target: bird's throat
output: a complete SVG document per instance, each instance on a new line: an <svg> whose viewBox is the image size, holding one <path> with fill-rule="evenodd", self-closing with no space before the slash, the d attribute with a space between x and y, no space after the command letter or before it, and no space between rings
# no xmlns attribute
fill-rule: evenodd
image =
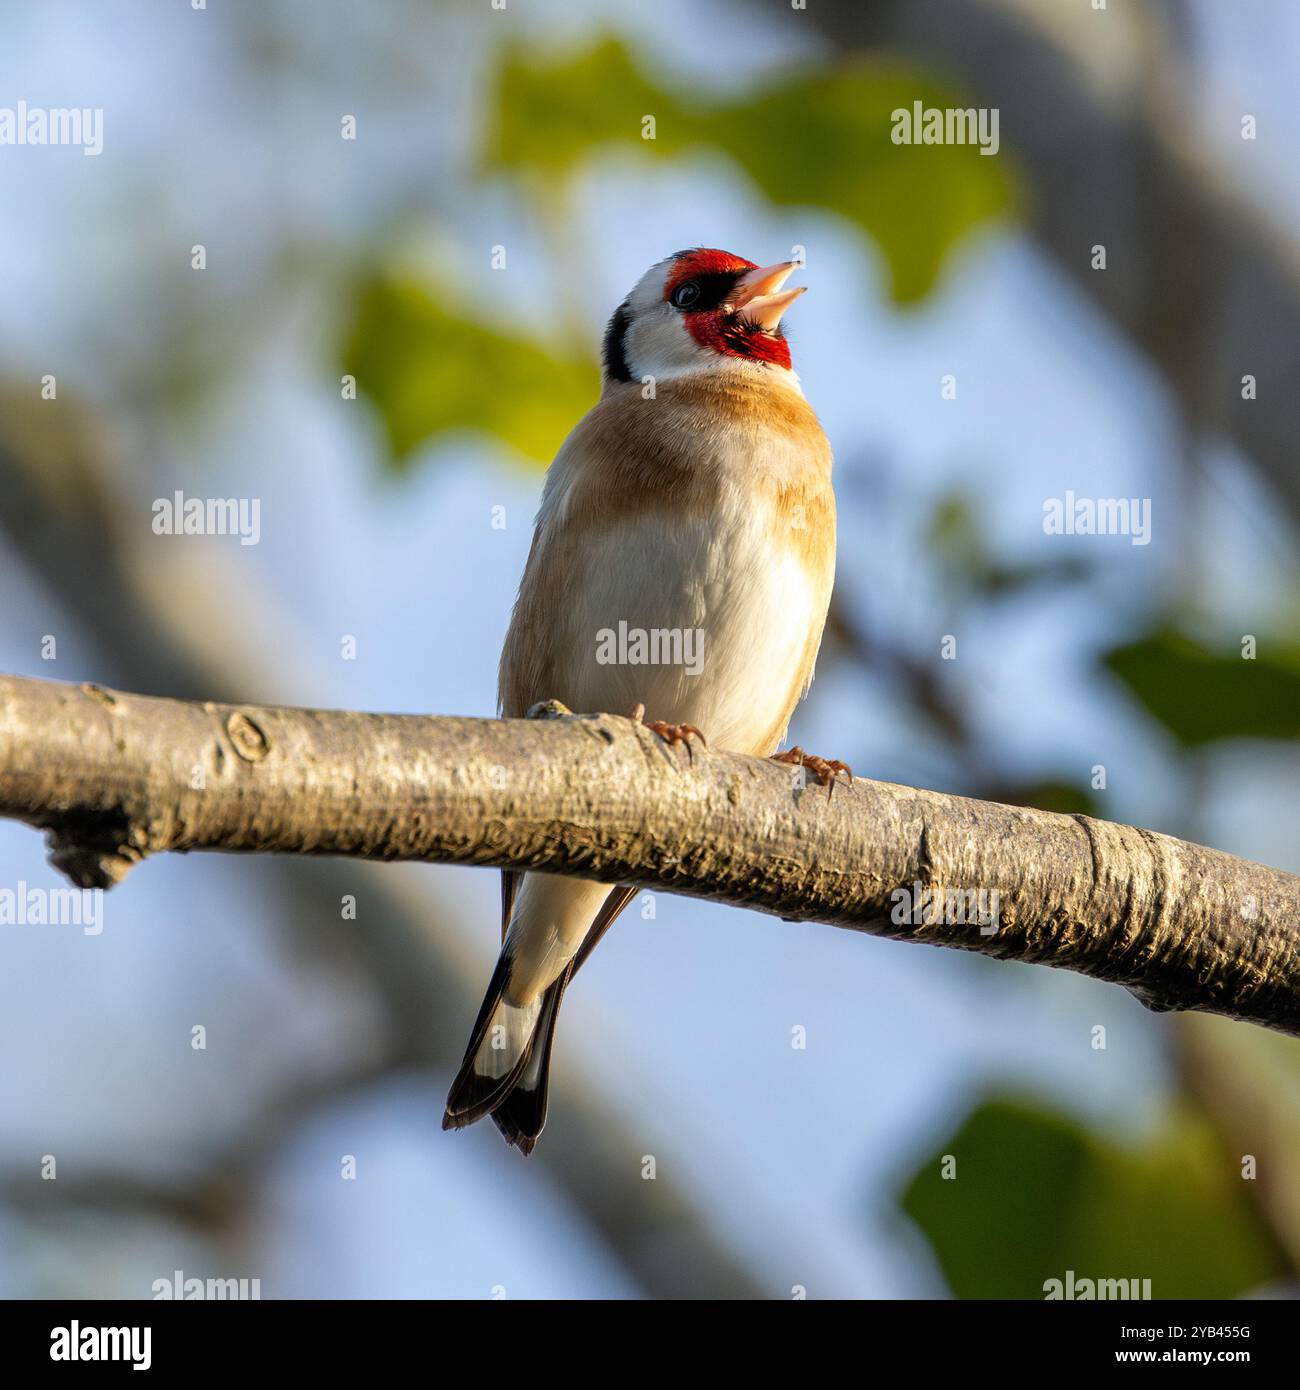
<svg viewBox="0 0 1300 1390"><path fill-rule="evenodd" d="M781 367L788 370L792 367L789 345L783 334L766 331L746 321L742 315L719 312L686 315L686 324L692 336L703 346L724 355Z"/></svg>

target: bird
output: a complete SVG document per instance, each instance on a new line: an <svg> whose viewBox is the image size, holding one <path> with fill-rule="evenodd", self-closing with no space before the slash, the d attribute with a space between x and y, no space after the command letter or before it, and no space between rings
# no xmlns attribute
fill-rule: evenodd
<svg viewBox="0 0 1300 1390"><path fill-rule="evenodd" d="M582 713L628 714L693 761L696 744L805 766L831 792L848 765L791 749L779 754L793 710L812 680L834 581L836 526L831 447L793 369L782 317L805 288L783 288L801 260L761 265L716 248L691 248L666 257L647 271L610 317L603 341L601 395L564 441L547 472L533 537L499 664L499 714L514 719L549 699ZM531 871L502 871L500 954L447 1100L443 1129L460 1129L490 1115L509 1145L531 1154L545 1122L551 1057L560 1002L575 972L635 895L635 889ZM611 633L680 635L681 639L638 662L633 643L600 642Z"/></svg>

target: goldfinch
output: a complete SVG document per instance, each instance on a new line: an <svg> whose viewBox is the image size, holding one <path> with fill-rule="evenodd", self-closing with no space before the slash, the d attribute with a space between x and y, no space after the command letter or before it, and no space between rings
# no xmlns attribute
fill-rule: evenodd
<svg viewBox="0 0 1300 1390"><path fill-rule="evenodd" d="M766 758L781 744L794 707L811 682L833 585L836 525L829 444L793 370L781 317L803 290L783 288L797 262L762 266L715 249L692 249L667 257L644 275L610 319L604 340L602 396L568 436L549 469L529 556L500 660L500 714L513 719L552 697L577 712L651 713L648 727L673 743L707 736L711 746ZM540 873L502 874L502 949L446 1107L443 1128L462 1128L490 1113L508 1142L529 1154L544 1126L550 1059L559 1004L572 976L636 891ZM848 768L791 750L779 758L808 766L825 783Z"/></svg>

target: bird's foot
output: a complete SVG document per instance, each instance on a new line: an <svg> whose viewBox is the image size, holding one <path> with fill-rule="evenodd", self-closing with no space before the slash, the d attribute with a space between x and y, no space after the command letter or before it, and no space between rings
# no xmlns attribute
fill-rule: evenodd
<svg viewBox="0 0 1300 1390"><path fill-rule="evenodd" d="M555 719L565 717L572 717L573 712L561 702L555 699L549 699L534 704L526 710L525 718L532 720L539 719Z"/></svg>
<svg viewBox="0 0 1300 1390"><path fill-rule="evenodd" d="M707 741L701 731L693 725L685 724L670 724L661 720L645 720L645 707L643 703L637 703L629 717L636 723L641 724L664 739L670 746L684 742L688 753L688 759L693 763L693 750L690 740L691 736L697 737L703 745L707 747Z"/></svg>
<svg viewBox="0 0 1300 1390"><path fill-rule="evenodd" d="M820 784L828 787L828 799L833 796L833 790L837 777L841 774L846 775L850 784L853 780L852 770L848 765L838 760L828 760L812 754L806 754L800 747L796 746L783 752L771 755L771 760L779 763L798 766L811 772Z"/></svg>

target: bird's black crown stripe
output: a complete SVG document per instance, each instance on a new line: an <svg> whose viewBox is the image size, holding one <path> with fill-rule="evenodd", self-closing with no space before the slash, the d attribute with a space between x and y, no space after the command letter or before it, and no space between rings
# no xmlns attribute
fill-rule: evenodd
<svg viewBox="0 0 1300 1390"><path fill-rule="evenodd" d="M607 378L614 381L627 382L632 380L626 356L625 338L630 319L628 302L624 301L615 311L609 322L603 342L603 362Z"/></svg>

